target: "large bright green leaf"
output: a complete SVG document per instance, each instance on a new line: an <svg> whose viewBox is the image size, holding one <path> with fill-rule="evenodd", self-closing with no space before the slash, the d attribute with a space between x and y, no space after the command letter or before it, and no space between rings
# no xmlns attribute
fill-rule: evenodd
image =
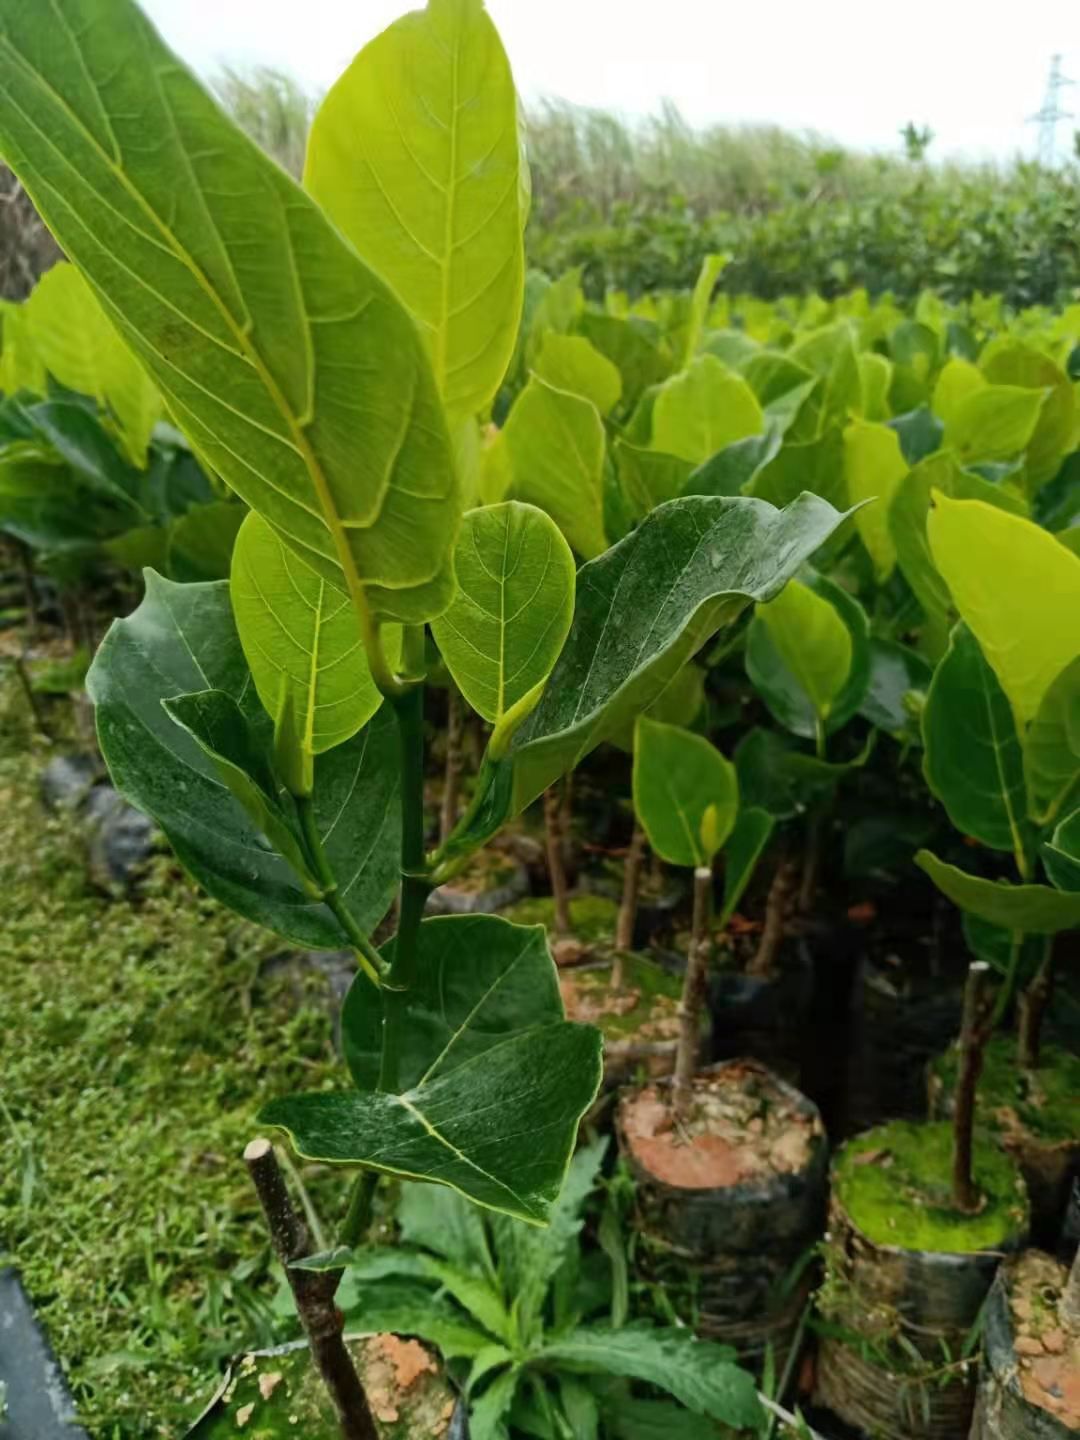
<svg viewBox="0 0 1080 1440"><path fill-rule="evenodd" d="M596 1325L571 1331L544 1347L538 1358L561 1369L589 1374L614 1375L641 1380L667 1391L695 1414L712 1417L738 1429L756 1427L762 1415L752 1375L735 1364L730 1348L697 1339L689 1329L655 1328L641 1321L615 1330Z"/></svg>
<svg viewBox="0 0 1080 1440"><path fill-rule="evenodd" d="M1032 346L1012 338L1001 337L987 347L980 360L982 370L991 383L1023 386L1040 393L1042 401L1034 431L1026 446L1024 467L1028 492L1033 493L1056 475L1065 456L1075 448L1077 436L1077 407L1073 384L1068 375L1045 354Z"/></svg>
<svg viewBox="0 0 1080 1440"><path fill-rule="evenodd" d="M793 733L810 739L839 728L856 713L864 697L869 679L869 623L863 607L847 591L809 568L800 580L791 583L772 603L758 606L747 636L746 672L776 718Z"/></svg>
<svg viewBox="0 0 1080 1440"><path fill-rule="evenodd" d="M811 332L792 347L788 353L788 359L820 377L823 383L816 400L819 408L818 426L821 431L835 424L844 425L852 413L861 413L863 408L862 379L851 325L847 320L841 321Z"/></svg>
<svg viewBox="0 0 1080 1440"><path fill-rule="evenodd" d="M100 745L118 790L160 825L182 862L212 895L247 917L299 943L317 948L338 948L349 943L338 921L320 900L313 898L284 855L270 844L222 780L215 763L189 733L168 715L162 702L200 690L217 690L232 698L255 733L268 745L270 723L257 698L231 614L227 582L177 585L147 571L146 596L136 612L112 625L88 675L87 686L96 707ZM350 742L316 759L313 801L316 823L343 899L360 928L371 931L388 909L397 878L398 794L397 739L393 716L381 715Z"/></svg>
<svg viewBox="0 0 1080 1440"><path fill-rule="evenodd" d="M1068 798L1080 792L1080 655L1048 686L1025 738L1024 747L1024 766L1030 806L1040 824L1052 821Z"/></svg>
<svg viewBox="0 0 1080 1440"><path fill-rule="evenodd" d="M1080 653L1080 558L1058 543L1055 537L1035 524L979 501L955 501L937 493L927 522L929 543L935 564L948 585L957 610L972 631L1023 725L1032 719L1051 683Z"/></svg>
<svg viewBox="0 0 1080 1440"><path fill-rule="evenodd" d="M0 149L64 249L83 272L108 316L150 372L172 414L208 465L329 579L378 611L417 620L448 602L447 563L457 521L457 481L439 396L416 328L392 293L309 198L221 112L130 0L68 0L61 6L6 4L0 60Z"/></svg>
<svg viewBox="0 0 1080 1440"><path fill-rule="evenodd" d="M890 416L889 393L892 377L892 364L885 356L872 352L863 352L858 355L858 364L862 395L862 412L865 420L873 422L887 420Z"/></svg>
<svg viewBox="0 0 1080 1440"><path fill-rule="evenodd" d="M95 398L114 412L131 459L137 465L144 467L151 433L162 412L161 399L143 366L117 332L83 275L72 264L59 263L43 276L25 304L35 350L52 376L64 387Z"/></svg>
<svg viewBox="0 0 1080 1440"><path fill-rule="evenodd" d="M579 1120L595 1096L602 1070L602 1041L597 1030L565 1021L556 975L542 927L519 927L493 916L448 916L423 922L416 982L411 990L398 1094L375 1090L382 1039L381 995L362 982L351 989L343 1017L344 1047L357 1089L349 1092L313 1092L275 1100L262 1109L260 1121L286 1129L301 1156L330 1163L369 1166L382 1172L449 1185L480 1204L535 1223L543 1223L558 1195L574 1145Z"/></svg>
<svg viewBox="0 0 1080 1440"><path fill-rule="evenodd" d="M480 0L429 0L426 9L404 15L364 48L327 94L314 120L308 144L304 184L374 270L386 280L417 321L427 341L438 385L451 414L466 417L488 410L513 354L522 307L524 274L523 236L528 180L518 128L518 101L508 61L495 27Z"/></svg>
<svg viewBox="0 0 1080 1440"><path fill-rule="evenodd" d="M657 508L625 539L579 571L574 618L569 636L538 706L515 735L505 761L484 766L472 812L449 849L471 851L603 741L620 736L631 719L651 706L713 633L734 621L752 601L771 598L845 518L815 496L804 495L782 512L756 500L688 496Z"/></svg>
<svg viewBox="0 0 1080 1440"><path fill-rule="evenodd" d="M1012 385L988 385L971 390L953 406L945 431L945 444L955 450L962 462L1005 460L1021 453L1031 440L1038 422L1043 400L1043 392Z"/></svg>
<svg viewBox="0 0 1080 1440"><path fill-rule="evenodd" d="M311 756L327 751L353 736L377 711L383 699L372 678L353 611L347 596L288 547L268 523L253 512L245 519L235 542L230 580L230 598L239 635L260 700L269 715L289 726L304 753ZM400 636L390 656L396 662L400 647Z"/></svg>
<svg viewBox="0 0 1080 1440"><path fill-rule="evenodd" d="M955 828L996 849L1022 854L1025 847L1026 809L1022 754L1012 707L967 625L961 624L954 628L947 653L935 670L923 711L924 771L932 792L941 800Z"/></svg>
<svg viewBox="0 0 1080 1440"><path fill-rule="evenodd" d="M602 415L608 415L619 402L622 392L622 378L618 368L583 336L548 332L544 337L534 365L534 372L555 389L568 391L591 401Z"/></svg>
<svg viewBox="0 0 1080 1440"><path fill-rule="evenodd" d="M763 412L747 382L713 356L706 354L695 359L686 370L665 382L657 395L653 412L652 447L666 454L674 455L698 465L733 442L761 432L764 428Z"/></svg>
<svg viewBox="0 0 1080 1440"><path fill-rule="evenodd" d="M513 496L541 508L552 517L576 552L588 560L606 549L603 520L603 484L606 441L603 422L595 406L587 399L553 388L534 376L514 405L502 434L510 458Z"/></svg>
<svg viewBox="0 0 1080 1440"><path fill-rule="evenodd" d="M45 367L34 343L28 311L25 305L0 300L0 395L14 396L23 390L36 395L45 393L47 382Z"/></svg>
<svg viewBox="0 0 1080 1440"><path fill-rule="evenodd" d="M709 866L734 829L739 804L738 785L734 767L707 739L679 727L640 716L635 731L633 778L633 805L653 850L669 863L690 867Z"/></svg>
<svg viewBox="0 0 1080 1440"><path fill-rule="evenodd" d="M453 605L432 626L442 655L465 699L484 718L497 724L513 711L512 722L519 723L536 701L565 641L573 614L575 582L574 556L554 521L537 508L514 501L466 513L454 557L459 589Z"/></svg>
<svg viewBox="0 0 1080 1440"><path fill-rule="evenodd" d="M932 405L933 412L948 426L955 426L959 409L968 396L985 388L988 383L987 378L975 364L958 357L953 357L943 367L938 377L933 394Z"/></svg>
<svg viewBox="0 0 1080 1440"><path fill-rule="evenodd" d="M1061 891L1039 884L1016 885L974 876L940 860L929 851L921 850L915 855L916 862L945 896L962 909L990 923L1010 931L1037 934L1054 934L1080 926L1080 893Z"/></svg>
<svg viewBox="0 0 1080 1440"><path fill-rule="evenodd" d="M875 576L880 584L886 582L896 565L896 550L889 530L889 508L898 485L908 470L896 432L883 424L855 420L844 431L844 470L850 504L862 506L855 515L855 524L874 565Z"/></svg>

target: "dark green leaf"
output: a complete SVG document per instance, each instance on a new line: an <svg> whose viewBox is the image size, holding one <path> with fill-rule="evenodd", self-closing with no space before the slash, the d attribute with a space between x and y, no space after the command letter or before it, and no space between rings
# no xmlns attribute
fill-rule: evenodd
<svg viewBox="0 0 1080 1440"><path fill-rule="evenodd" d="M853 770L864 765L871 751L872 739L854 760L841 764L822 761L797 749L795 740L770 730L755 728L742 739L736 749L734 758L743 805L763 809L777 820L791 818L805 811Z"/></svg>
<svg viewBox="0 0 1080 1440"><path fill-rule="evenodd" d="M963 623L954 628L947 654L936 668L923 711L924 771L931 790L942 802L953 824L961 831L996 849L1022 854L1025 848L1027 813L1022 754L1011 705L970 630Z"/></svg>
<svg viewBox="0 0 1080 1440"><path fill-rule="evenodd" d="M750 436L730 444L692 471L683 484L680 493L684 495L737 496L748 491L758 473L775 459L781 449L782 437L777 427L770 427L764 434Z"/></svg>
<svg viewBox="0 0 1080 1440"><path fill-rule="evenodd" d="M1049 878L1058 889L1074 892L1080 891L1080 809L1063 819L1056 828L1051 839L1042 846L1041 852Z"/></svg>
<svg viewBox="0 0 1080 1440"><path fill-rule="evenodd" d="M144 601L130 617L113 624L94 661L86 683L96 707L99 741L118 790L161 825L182 862L211 894L240 913L297 942L319 948L337 948L349 942L326 905L309 897L284 857L271 847L221 780L214 763L187 732L167 715L161 701L209 688L225 691L268 745L269 722L258 703L231 615L227 582L177 586L148 571ZM348 744L317 758L313 801L318 828L345 902L361 929L370 930L383 917L395 888L398 816L397 739L393 716L379 716Z"/></svg>
<svg viewBox="0 0 1080 1440"><path fill-rule="evenodd" d="M928 851L922 850L916 856L916 862L930 877L939 890L957 906L1003 929L1049 935L1080 926L1080 893L1069 893L1038 884L1013 885L1003 881L992 881L974 876L942 861Z"/></svg>
<svg viewBox="0 0 1080 1440"><path fill-rule="evenodd" d="M1068 798L1080 791L1080 657L1076 657L1051 684L1043 697L1025 738L1024 749L1024 765L1030 805L1039 823L1051 822Z"/></svg>
<svg viewBox="0 0 1080 1440"><path fill-rule="evenodd" d="M733 831L726 845L725 853L723 902L718 922L721 928L729 922L737 907L775 828L775 818L764 809L748 807L744 804L741 808Z"/></svg>
<svg viewBox="0 0 1080 1440"><path fill-rule="evenodd" d="M918 711L913 702L917 705L929 686L933 672L932 668L919 653L897 642L870 637L870 676L867 690L857 712L871 723L892 734L908 736L918 735Z"/></svg>

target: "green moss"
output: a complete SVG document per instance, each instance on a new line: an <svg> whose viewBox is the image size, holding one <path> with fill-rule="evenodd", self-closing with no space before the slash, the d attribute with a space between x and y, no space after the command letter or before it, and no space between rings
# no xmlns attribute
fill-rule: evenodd
<svg viewBox="0 0 1080 1440"><path fill-rule="evenodd" d="M834 1165L834 1186L841 1203L858 1228L874 1243L910 1249L948 1253L967 1253L1000 1245L1026 1228L1027 1210L1022 1179L1016 1164L983 1135L975 1138L974 1175L984 1203L978 1213L970 1217L956 1211L951 1204L952 1128L948 1123L920 1124L897 1121L867 1132L845 1145Z"/></svg>
<svg viewBox="0 0 1080 1440"><path fill-rule="evenodd" d="M282 944L207 901L170 862L158 862L136 903L108 901L88 887L80 843L68 819L45 816L36 793L44 750L31 751L25 727L0 727L0 995L4 1020L0 1041L0 1257L17 1263L74 1391L81 1421L93 1435L115 1440L178 1435L204 1402L224 1357L288 1337L291 1306L278 1306L266 1239L240 1158L262 1101L293 1088L320 1088L340 1078L321 978L263 981L259 970L266 953ZM333 1222L341 1202L340 1177L313 1170L305 1175L316 1206Z"/></svg>
<svg viewBox="0 0 1080 1440"><path fill-rule="evenodd" d="M596 1006L600 1013L592 1015L591 1022L598 1026L608 1041L620 1041L638 1033L644 1025L661 1020L674 1020L681 991L681 980L645 957L635 954L626 954L623 959L625 986L623 993L636 990L638 998L633 1007L620 1013L603 1013L602 1006L609 1001L615 1006L621 997L610 990L611 971L606 967L601 970L579 969L570 973L575 988L590 1007Z"/></svg>
<svg viewBox="0 0 1080 1440"><path fill-rule="evenodd" d="M987 1046L978 1094L978 1110L981 1119L991 1127L1009 1121L1011 1113L1032 1136L1052 1144L1077 1140L1077 1098L1080 1094L1080 1056L1051 1045L1043 1045L1038 1071L1027 1071L1018 1067L1015 1037L1000 1033ZM956 1051L952 1048L933 1062L933 1075L948 1095L956 1084Z"/></svg>
<svg viewBox="0 0 1080 1440"><path fill-rule="evenodd" d="M602 896L588 894L573 897L570 901L570 911L574 936L585 943L610 942L614 933L618 907L614 901ZM506 918L518 924L527 925L544 924L550 933L554 933L554 903L551 897L532 897L517 902L503 912Z"/></svg>

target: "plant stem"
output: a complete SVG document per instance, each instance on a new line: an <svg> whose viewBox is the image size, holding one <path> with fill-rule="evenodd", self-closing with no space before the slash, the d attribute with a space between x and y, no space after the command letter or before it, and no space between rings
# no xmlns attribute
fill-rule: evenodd
<svg viewBox="0 0 1080 1440"><path fill-rule="evenodd" d="M20 540L14 540L13 544L17 555L24 593L26 616L26 631L28 638L36 634L39 626L39 615L30 547Z"/></svg>
<svg viewBox="0 0 1080 1440"><path fill-rule="evenodd" d="M32 681L23 656L19 655L12 657L13 667L31 714L34 726L41 737L51 742L53 735L47 723L37 694L34 690Z"/></svg>
<svg viewBox="0 0 1080 1440"><path fill-rule="evenodd" d="M374 1197L379 1177L378 1172L364 1168L356 1178L350 1197L349 1205L338 1236L338 1244L344 1247L355 1248L366 1233L371 1223Z"/></svg>
<svg viewBox="0 0 1080 1440"><path fill-rule="evenodd" d="M697 1067L700 1044L700 1018L702 1011L711 939L710 928L712 905L713 874L711 867L701 866L694 870L693 908L692 929L686 974L678 1011L680 1025L673 1082L673 1108L677 1117L685 1119L689 1111L693 1094L693 1080Z"/></svg>
<svg viewBox="0 0 1080 1440"><path fill-rule="evenodd" d="M328 861L318 829L311 796L294 796L295 804L307 855L323 891L323 901L335 916L354 949L363 973L378 987L386 970L385 962L363 932L341 899L338 884Z"/></svg>
<svg viewBox="0 0 1080 1440"><path fill-rule="evenodd" d="M623 888L616 924L615 943L617 952L632 950L637 916L639 890L645 843L645 835L641 826L635 823L629 849L624 863ZM624 967L621 953L617 953L612 974L612 987L621 991L625 982Z"/></svg>
<svg viewBox="0 0 1080 1440"><path fill-rule="evenodd" d="M292 1269L293 1263L310 1253L311 1244L308 1230L293 1208L271 1142L260 1137L249 1144L243 1155L267 1223L274 1252L284 1268L310 1348L312 1359L332 1400L344 1440L378 1440L378 1433L361 1383L343 1337L343 1318L333 1300L341 1272L316 1273Z"/></svg>
<svg viewBox="0 0 1080 1440"><path fill-rule="evenodd" d="M794 880L794 868L787 856L781 856L776 867L766 902L764 922L758 947L747 967L748 974L761 979L771 979L776 971L780 947L784 937L788 905Z"/></svg>
<svg viewBox="0 0 1080 1440"><path fill-rule="evenodd" d="M446 750L445 776L440 819L440 844L444 844L453 830L457 820L461 773L463 768L463 744L465 721L464 708L460 694L452 684L448 692L448 714Z"/></svg>
<svg viewBox="0 0 1080 1440"><path fill-rule="evenodd" d="M544 791L543 799L546 851L554 908L554 921L556 933L564 938L573 932L568 899L568 888L563 849L563 831L561 823L558 791L552 786Z"/></svg>
<svg viewBox="0 0 1080 1440"><path fill-rule="evenodd" d="M400 745L402 838L401 845L401 891L394 959L388 984L383 993L383 1045L379 1089L394 1092L399 1087L400 1057L410 987L414 984L420 925L432 885L425 859L423 683L415 683L403 695L391 697L397 721Z"/></svg>
<svg viewBox="0 0 1080 1440"><path fill-rule="evenodd" d="M990 966L977 960L970 965L965 987L959 1048L958 1074L954 1105L954 1128L952 1198L955 1208L964 1213L973 1213L978 1207L978 1193L974 1183L972 1167L972 1145L977 1084L982 1067L984 1050L990 1034L992 1006L989 990Z"/></svg>
<svg viewBox="0 0 1080 1440"><path fill-rule="evenodd" d="M1080 1248L1077 1248L1060 1302L1059 1311L1060 1317L1065 1327L1075 1332L1080 1332Z"/></svg>
<svg viewBox="0 0 1080 1440"><path fill-rule="evenodd" d="M817 891L826 818L825 810L819 808L812 813L807 821L806 842L800 886L797 901L797 910L802 915L808 915L813 906Z"/></svg>
<svg viewBox="0 0 1080 1440"><path fill-rule="evenodd" d="M1024 932L1012 931L1011 936L1009 960L1004 981L999 990L991 1023L994 1030L1001 1024L1015 991L1021 956L1025 939Z"/></svg>
<svg viewBox="0 0 1080 1440"><path fill-rule="evenodd" d="M1053 990L1053 936L1046 938L1042 962L1033 980L1021 995L1019 1003L1018 1062L1022 1069L1037 1069L1040 1063L1041 1037L1043 1023Z"/></svg>

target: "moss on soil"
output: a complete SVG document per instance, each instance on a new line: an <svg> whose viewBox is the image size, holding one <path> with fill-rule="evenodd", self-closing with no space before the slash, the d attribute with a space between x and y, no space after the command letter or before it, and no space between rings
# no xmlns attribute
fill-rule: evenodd
<svg viewBox="0 0 1080 1440"><path fill-rule="evenodd" d="M260 980L261 960L281 944L200 895L170 861L156 861L136 901L109 901L89 887L79 840L68 818L46 816L38 799L38 776L50 752L31 740L9 690L0 683L0 1009L0 1260L17 1264L75 1393L80 1420L96 1440L177 1437L207 1400L224 1357L290 1338L292 1305L277 1302L278 1286L240 1156L262 1101L292 1088L321 1088L339 1078L321 977L297 979ZM341 1200L339 1179L314 1169L304 1173L315 1205L333 1220Z"/></svg>
<svg viewBox="0 0 1080 1440"><path fill-rule="evenodd" d="M570 898L570 911L574 936L584 943L610 942L614 933L618 907L614 901L602 896L586 894ZM517 924L526 925L544 924L550 935L554 935L554 903L551 897L534 897L519 901L502 912L507 919Z"/></svg>
<svg viewBox="0 0 1080 1440"><path fill-rule="evenodd" d="M681 990L681 980L647 958L636 954L626 954L623 961L626 987L619 993L610 989L611 969L573 969L563 972L565 978L570 980L588 1014L588 1022L598 1026L607 1041L618 1042L638 1034L643 1027L658 1022L674 1023ZM631 996L637 997L630 1008L624 1008L626 999ZM662 1038L646 1034L643 1039ZM672 1027L670 1039L677 1032Z"/></svg>
<svg viewBox="0 0 1080 1440"><path fill-rule="evenodd" d="M996 1248L1022 1232L1027 1222L1027 1206L1022 1178L1014 1162L984 1136L975 1136L974 1171L983 1206L973 1217L956 1212L951 1203L952 1127L947 1123L918 1124L897 1120L861 1135L843 1148L834 1164L834 1186L841 1203L858 1228L875 1244L942 1253L965 1253Z"/></svg>
<svg viewBox="0 0 1080 1440"><path fill-rule="evenodd" d="M1010 1119L1013 1115L1033 1137L1051 1144L1078 1140L1077 1106L1080 1095L1080 1056L1051 1045L1043 1045L1039 1070L1029 1071L1018 1068L1016 1040L1013 1036L1002 1034L994 1037L986 1049L978 1093L978 1112L981 1119L991 1126L1002 1124L1011 1129ZM950 1093L955 1086L957 1061L955 1049L951 1049L933 1061L932 1076Z"/></svg>

